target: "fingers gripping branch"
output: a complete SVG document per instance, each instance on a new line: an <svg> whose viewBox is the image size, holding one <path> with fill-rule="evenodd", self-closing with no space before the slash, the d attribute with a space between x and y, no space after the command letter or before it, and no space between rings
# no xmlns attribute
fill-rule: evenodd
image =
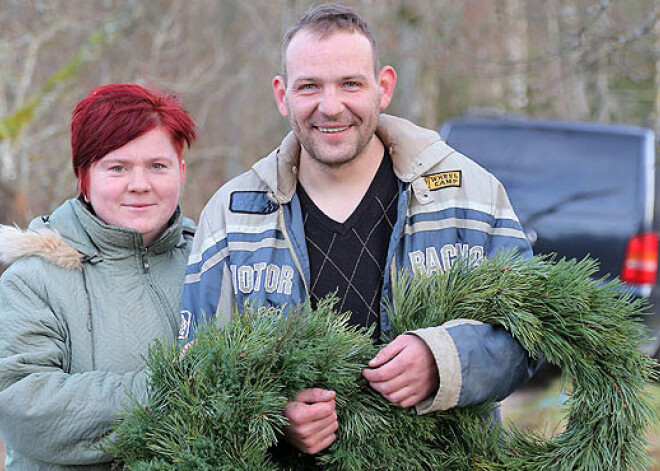
<svg viewBox="0 0 660 471"><path fill-rule="evenodd" d="M336 431L338 427L335 398L335 392L317 388L313 388L299 392L295 401L288 402L284 411L285 415L289 421L289 425L284 428L284 439L301 451L310 454L315 454L329 447L336 439Z"/></svg>
<svg viewBox="0 0 660 471"><path fill-rule="evenodd" d="M437 390L439 382L438 370L432 352L423 340L415 335L403 334L394 339L391 343L382 349L369 363L370 369L365 369L362 374L369 382L371 387L383 395L388 401L402 408L413 406L429 396Z"/></svg>

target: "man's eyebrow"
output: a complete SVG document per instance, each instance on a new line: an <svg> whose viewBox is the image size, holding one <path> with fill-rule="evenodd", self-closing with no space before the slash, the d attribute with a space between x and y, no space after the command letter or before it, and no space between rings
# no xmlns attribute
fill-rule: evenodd
<svg viewBox="0 0 660 471"><path fill-rule="evenodd" d="M345 81L358 80L363 81L367 79L367 76L366 76L362 74L354 74L356 75L351 75L345 76L341 78L341 81Z"/></svg>
<svg viewBox="0 0 660 471"><path fill-rule="evenodd" d="M292 85L297 85L301 83L310 83L323 82L323 80L318 77L312 76L304 76L298 78L294 81L293 81ZM354 74L352 75L348 75L340 77L336 80L341 82L355 80L363 81L367 80L367 76L360 74ZM335 79L332 80L335 81Z"/></svg>
<svg viewBox="0 0 660 471"><path fill-rule="evenodd" d="M296 85L300 83L317 82L319 81L319 78L311 76L306 76L308 77L299 77L291 84Z"/></svg>

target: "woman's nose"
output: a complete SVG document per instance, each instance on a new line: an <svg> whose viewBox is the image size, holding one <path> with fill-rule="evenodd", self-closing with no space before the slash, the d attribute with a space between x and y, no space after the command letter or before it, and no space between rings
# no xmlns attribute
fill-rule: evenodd
<svg viewBox="0 0 660 471"><path fill-rule="evenodd" d="M134 169L131 173L130 179L128 187L129 191L142 192L150 190L150 182L145 170L141 169Z"/></svg>

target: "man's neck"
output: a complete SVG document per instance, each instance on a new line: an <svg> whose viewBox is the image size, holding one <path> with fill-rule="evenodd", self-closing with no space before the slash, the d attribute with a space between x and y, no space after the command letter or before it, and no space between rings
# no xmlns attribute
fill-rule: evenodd
<svg viewBox="0 0 660 471"><path fill-rule="evenodd" d="M378 170L384 155L384 146L378 137L374 135L372 139L362 152L350 162L342 165L333 167L324 165L313 159L303 149L301 153L299 180L309 197L320 210L330 218L340 223L344 223L354 211L362 200Z"/></svg>

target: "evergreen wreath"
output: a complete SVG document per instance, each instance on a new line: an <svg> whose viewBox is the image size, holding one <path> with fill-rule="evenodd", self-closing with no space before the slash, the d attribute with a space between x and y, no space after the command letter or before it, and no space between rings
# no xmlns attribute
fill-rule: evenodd
<svg viewBox="0 0 660 471"><path fill-rule="evenodd" d="M334 312L334 298L321 301L313 313L308 305L293 310L284 318L276 312L247 309L224 328L205 328L184 355L162 344L151 350L147 363L152 371L149 402L126 412L118 421L112 441L105 442L104 449L130 470L348 470L643 470L649 464L644 433L654 415L644 391L645 382L654 377L654 362L637 351L644 334L639 319L645 304L625 293L619 281L592 280L598 265L592 260L558 260L541 256L525 259L504 253L475 266L459 260L448 272L414 278L402 272L393 288L393 303L389 308L392 327L391 338L408 330L443 324L452 319L467 318L504 326L534 358L543 354L547 361L561 368L564 382L571 385L565 431L549 439L538 434L503 428L491 421L495 403L491 403L418 416L410 409L396 408L370 388L360 372L379 349L372 345L370 332L348 327L347 316ZM335 390L339 425L337 441L327 450L312 457L278 444L278 437L287 420L283 414L284 404L299 391L313 386Z"/></svg>

